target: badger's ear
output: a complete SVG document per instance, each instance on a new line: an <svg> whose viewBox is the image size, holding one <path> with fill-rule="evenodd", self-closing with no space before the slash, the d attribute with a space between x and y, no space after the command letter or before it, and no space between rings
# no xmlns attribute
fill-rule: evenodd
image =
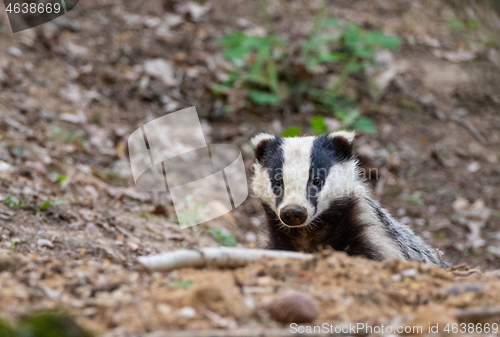
<svg viewBox="0 0 500 337"><path fill-rule="evenodd" d="M334 148L336 152L341 158L341 160L346 160L350 159L353 155L353 142L355 137L355 133L351 131L337 131L329 134L328 136L331 140L333 144Z"/></svg>
<svg viewBox="0 0 500 337"><path fill-rule="evenodd" d="M336 131L329 134L329 137L333 139L336 138L343 138L350 144L352 144L354 140L355 136L355 132L353 131Z"/></svg>
<svg viewBox="0 0 500 337"><path fill-rule="evenodd" d="M264 133L260 133L252 138L251 142L254 147L256 160L260 162L263 156L264 156L266 145L269 141L276 139L276 136Z"/></svg>

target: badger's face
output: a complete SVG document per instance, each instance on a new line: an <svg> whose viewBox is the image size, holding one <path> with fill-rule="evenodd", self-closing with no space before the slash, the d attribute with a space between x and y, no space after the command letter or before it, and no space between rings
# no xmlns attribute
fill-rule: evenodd
<svg viewBox="0 0 500 337"><path fill-rule="evenodd" d="M284 138L267 134L259 134L252 139L255 149L256 162L253 167L254 171L252 186L254 193L275 212L282 224L288 227L304 227L313 223L318 216L328 209L333 201L348 197L365 193L364 186L358 178L357 164L353 155L352 144L354 133L341 131L317 137L310 136L306 137Z"/></svg>

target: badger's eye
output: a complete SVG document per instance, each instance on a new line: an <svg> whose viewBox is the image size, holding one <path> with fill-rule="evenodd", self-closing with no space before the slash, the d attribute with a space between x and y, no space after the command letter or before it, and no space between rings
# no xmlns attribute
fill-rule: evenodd
<svg viewBox="0 0 500 337"><path fill-rule="evenodd" d="M314 178L312 182L314 184L312 185L318 186L322 183L321 182L319 178L317 177L315 178Z"/></svg>
<svg viewBox="0 0 500 337"><path fill-rule="evenodd" d="M276 180L274 184L274 187L278 187L278 188L282 186L282 181L280 180Z"/></svg>

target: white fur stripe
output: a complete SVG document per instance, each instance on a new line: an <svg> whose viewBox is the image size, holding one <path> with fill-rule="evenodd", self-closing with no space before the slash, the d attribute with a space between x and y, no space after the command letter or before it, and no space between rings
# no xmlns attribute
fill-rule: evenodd
<svg viewBox="0 0 500 337"><path fill-rule="evenodd" d="M397 243L388 236L386 231L376 214L374 209L362 198L358 202L360 214L357 217L361 223L371 224L365 230L365 237L377 250L382 256L384 260L405 260L400 248Z"/></svg>
<svg viewBox="0 0 500 337"><path fill-rule="evenodd" d="M307 197L307 185L309 178L309 172L311 164L311 153L312 147L315 137L298 137L296 138L286 138L282 146L284 155L283 178L285 188L283 201L278 208L293 204L302 206L306 208L308 212L308 218L305 223L308 224L312 219L314 212L314 207L309 201Z"/></svg>

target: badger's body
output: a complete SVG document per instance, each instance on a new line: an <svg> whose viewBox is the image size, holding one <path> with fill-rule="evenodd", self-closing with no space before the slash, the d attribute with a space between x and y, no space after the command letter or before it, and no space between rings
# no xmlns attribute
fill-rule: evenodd
<svg viewBox="0 0 500 337"><path fill-rule="evenodd" d="M262 200L269 231L269 248L287 250L312 252L324 247L346 252L350 255L361 255L374 260L389 260L394 259L424 262L446 267L446 262L442 261L436 251L429 246L406 226L398 223L375 201L371 199L369 190L360 177L357 162L352 149L353 133L341 131L318 137L306 137L284 138L266 134L257 135L252 140L255 147L256 160L252 185L255 194Z"/></svg>

